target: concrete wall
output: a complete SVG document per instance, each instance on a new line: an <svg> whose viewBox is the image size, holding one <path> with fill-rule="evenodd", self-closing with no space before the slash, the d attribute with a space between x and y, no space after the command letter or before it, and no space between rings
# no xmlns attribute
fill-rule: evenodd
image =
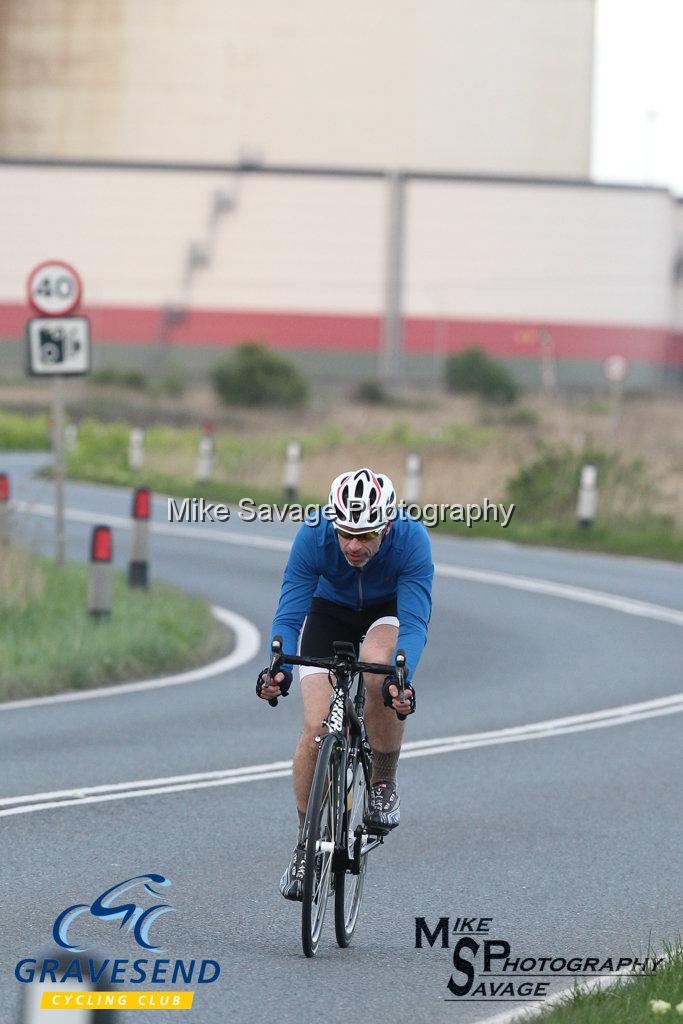
<svg viewBox="0 0 683 1024"><path fill-rule="evenodd" d="M371 5L358 0L332 5L312 0L240 2L236 0L4 0L0 5L0 152L28 156L190 159L235 161L244 150L270 163L317 163L384 168L390 166L532 175L587 175L589 169L594 0L376 0Z"/></svg>

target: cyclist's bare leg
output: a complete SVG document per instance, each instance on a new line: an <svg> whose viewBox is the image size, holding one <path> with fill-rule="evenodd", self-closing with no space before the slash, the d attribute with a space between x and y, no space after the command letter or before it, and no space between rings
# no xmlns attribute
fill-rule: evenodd
<svg viewBox="0 0 683 1024"><path fill-rule="evenodd" d="M385 676L364 673L366 692L365 720L370 743L373 749L385 752L398 751L401 746L404 730L404 723L399 720L393 709L384 706L381 690ZM384 623L371 629L367 634L360 650L360 660L370 662L391 664L398 635L398 627Z"/></svg>
<svg viewBox="0 0 683 1024"><path fill-rule="evenodd" d="M300 815L305 814L319 747L314 738L324 733L322 723L328 714L332 692L327 673L316 673L305 676L301 681L301 689L304 708L304 718L302 730L295 752L293 762L293 778L297 809Z"/></svg>

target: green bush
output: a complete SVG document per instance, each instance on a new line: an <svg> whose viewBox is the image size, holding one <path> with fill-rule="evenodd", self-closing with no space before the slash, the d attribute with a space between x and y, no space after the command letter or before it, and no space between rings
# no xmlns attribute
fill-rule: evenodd
<svg viewBox="0 0 683 1024"><path fill-rule="evenodd" d="M49 424L47 415L28 415L6 412L0 412L0 449L15 450L44 450L50 448Z"/></svg>
<svg viewBox="0 0 683 1024"><path fill-rule="evenodd" d="M106 385L123 387L138 390L145 390L148 384L146 376L141 371L132 369L120 370L114 367L105 367L91 374L90 378L90 382L96 385Z"/></svg>
<svg viewBox="0 0 683 1024"><path fill-rule="evenodd" d="M388 393L383 385L377 379L369 379L359 383L354 392L354 400L360 403L378 405L386 404L389 399Z"/></svg>
<svg viewBox="0 0 683 1024"><path fill-rule="evenodd" d="M171 397L179 397L184 394L186 387L186 380L181 369L177 368L170 368L164 372L160 378L154 382L153 387L154 391L161 395Z"/></svg>
<svg viewBox="0 0 683 1024"><path fill-rule="evenodd" d="M598 501L596 523L619 528L659 529L672 525L672 518L663 512L666 501L658 482L648 470L641 459L625 461L621 453L589 449L577 452L565 445L543 445L537 459L522 468L507 481L505 500L515 502L519 519L529 523L551 523L568 526L574 524L579 481L583 465L590 463L597 467Z"/></svg>
<svg viewBox="0 0 683 1024"><path fill-rule="evenodd" d="M114 466L121 469L127 468L130 427L124 423L105 424L92 419L84 419L79 425L77 449L67 455L67 472L74 473L76 465L84 475L101 466Z"/></svg>
<svg viewBox="0 0 683 1024"><path fill-rule="evenodd" d="M459 392L468 391L478 394L487 401L505 404L512 403L518 397L519 389L513 377L503 364L487 355L481 348L471 347L458 354L448 356L445 361L444 377L447 390Z"/></svg>
<svg viewBox="0 0 683 1024"><path fill-rule="evenodd" d="M220 399L227 405L266 405L296 407L306 404L309 392L308 383L293 363L259 343L249 341L239 346L236 352L215 365L211 371L212 383Z"/></svg>

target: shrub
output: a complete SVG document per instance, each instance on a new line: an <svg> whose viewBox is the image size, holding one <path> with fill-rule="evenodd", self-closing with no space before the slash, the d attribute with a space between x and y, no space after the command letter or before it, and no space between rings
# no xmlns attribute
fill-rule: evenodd
<svg viewBox="0 0 683 1024"><path fill-rule="evenodd" d="M354 393L354 400L361 403L379 405L387 403L389 397L383 385L377 379L369 379L359 383Z"/></svg>
<svg viewBox="0 0 683 1024"><path fill-rule="evenodd" d="M488 401L506 404L513 402L518 396L520 390L513 377L503 364L487 355L481 348L471 347L458 354L448 356L445 362L444 375L447 390L475 392Z"/></svg>
<svg viewBox="0 0 683 1024"><path fill-rule="evenodd" d="M267 405L295 407L304 405L308 399L308 383L293 363L259 343L248 342L239 346L236 352L215 365L211 371L211 380L218 395L225 404L244 405Z"/></svg>
<svg viewBox="0 0 683 1024"><path fill-rule="evenodd" d="M50 448L50 435L47 415L25 415L18 413L0 412L0 448L10 450L43 450Z"/></svg>
<svg viewBox="0 0 683 1024"><path fill-rule="evenodd" d="M139 390L144 390L147 386L147 378L141 371L132 369L120 370L114 367L105 367L91 374L90 379L91 383L98 385L108 385L124 387Z"/></svg>
<svg viewBox="0 0 683 1024"><path fill-rule="evenodd" d="M506 484L506 500L516 503L519 516L528 522L551 522L557 525L573 525L582 466L592 462L597 468L598 503L597 521L617 527L633 527L644 528L667 525L672 521L662 511L666 499L657 481L640 458L627 463L620 453L588 449L577 452L565 445L543 445L537 459L520 469Z"/></svg>
<svg viewBox="0 0 683 1024"><path fill-rule="evenodd" d="M179 397L184 394L186 387L186 381L181 369L176 367L166 370L158 380L154 383L154 389L158 394L170 397Z"/></svg>

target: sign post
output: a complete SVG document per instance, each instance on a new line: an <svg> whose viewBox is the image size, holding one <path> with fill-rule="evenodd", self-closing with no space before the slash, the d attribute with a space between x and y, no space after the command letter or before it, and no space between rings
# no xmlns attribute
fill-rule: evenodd
<svg viewBox="0 0 683 1024"><path fill-rule="evenodd" d="M78 273L64 261L50 260L39 264L30 274L27 282L28 300L39 315L27 323L28 370L31 375L52 376L52 439L55 504L55 557L58 565L63 565L65 558L64 508L65 447L64 433L65 413L63 377L88 373L90 366L90 344L89 323L86 318L70 316L81 300L82 286Z"/></svg>
<svg viewBox="0 0 683 1024"><path fill-rule="evenodd" d="M613 448L616 444L621 415L621 404L623 388L623 384L629 374L630 366L628 359L621 354L615 354L605 358L602 364L603 374L609 382L611 399L610 406L610 443Z"/></svg>

